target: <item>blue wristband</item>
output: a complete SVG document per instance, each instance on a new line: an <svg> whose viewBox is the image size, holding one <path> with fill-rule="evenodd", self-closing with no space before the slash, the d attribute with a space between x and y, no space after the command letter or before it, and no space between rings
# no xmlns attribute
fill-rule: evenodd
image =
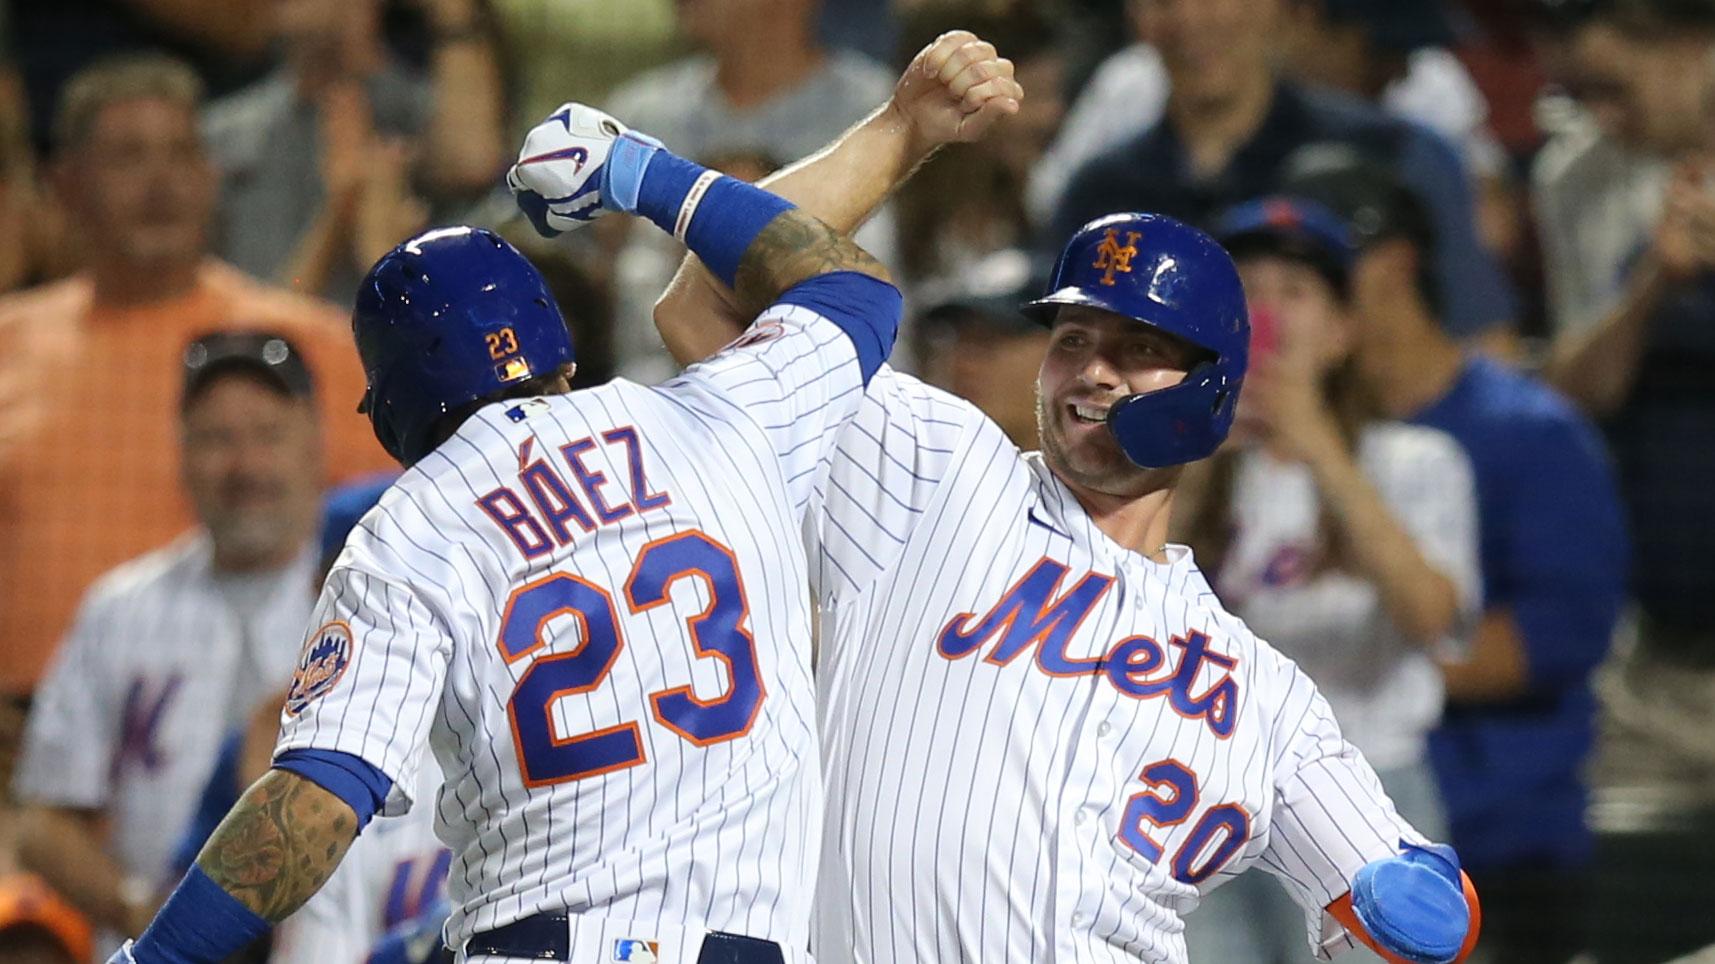
<svg viewBox="0 0 1715 964"><path fill-rule="evenodd" d="M271 924L223 889L198 866L193 865L143 934L132 947L136 964L211 964L222 961L268 934Z"/></svg>
<svg viewBox="0 0 1715 964"><path fill-rule="evenodd" d="M668 232L681 235L687 247L696 254L719 280L731 287L740 261L760 232L780 214L795 207L789 202L763 189L729 177L717 177L711 184L703 177L709 170L660 148L650 151L639 178L634 210ZM625 190L635 165L631 155L617 169L613 163L626 139L622 137L609 162L609 187L618 205L626 200ZM706 188L688 225L679 224L687 199L700 185Z"/></svg>

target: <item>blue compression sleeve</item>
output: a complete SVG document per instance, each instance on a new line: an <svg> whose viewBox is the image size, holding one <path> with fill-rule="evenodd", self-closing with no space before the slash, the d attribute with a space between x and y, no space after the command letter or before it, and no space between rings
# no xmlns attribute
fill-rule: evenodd
<svg viewBox="0 0 1715 964"><path fill-rule="evenodd" d="M795 206L767 191L729 177L718 177L710 183L703 179L708 169L630 135L618 141L606 169L603 195L621 209L644 216L669 233L681 235L685 243L725 285L733 285L740 260L755 239L773 218ZM687 226L678 224L687 201L701 183L706 189Z"/></svg>
<svg viewBox="0 0 1715 964"><path fill-rule="evenodd" d="M385 802L392 787L392 781L378 769L355 755L337 751L310 749L293 749L281 754L272 762L274 768L291 772L312 782L338 797L352 809L357 817L357 828L360 832Z"/></svg>
<svg viewBox="0 0 1715 964"><path fill-rule="evenodd" d="M133 946L133 955L138 964L201 964L221 961L245 948L267 934L271 925L223 889L198 866L193 865L144 933Z"/></svg>
<svg viewBox="0 0 1715 964"><path fill-rule="evenodd" d="M784 292L777 303L802 306L816 312L839 326L853 344L865 386L890 353L897 335L902 309L902 297L897 288L876 278L856 272L843 271L816 276L798 284Z"/></svg>

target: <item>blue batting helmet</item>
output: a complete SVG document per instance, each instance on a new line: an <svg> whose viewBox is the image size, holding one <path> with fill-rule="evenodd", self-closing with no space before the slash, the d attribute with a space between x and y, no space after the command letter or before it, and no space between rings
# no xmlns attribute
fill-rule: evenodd
<svg viewBox="0 0 1715 964"><path fill-rule="evenodd" d="M1156 468L1177 465L1208 457L1228 435L1247 363L1249 324L1241 282L1230 256L1207 234L1164 215L1119 213L1088 222L1071 238L1058 259L1045 296L1024 306L1036 318L1050 324L1059 306L1086 306L1141 321L1208 351L1212 357L1195 365L1178 385L1126 397L1111 408L1107 423L1124 454L1138 466Z"/></svg>
<svg viewBox="0 0 1715 964"><path fill-rule="evenodd" d="M399 245L377 262L360 285L353 314L353 330L368 382L363 407L383 448L405 465L413 464L434 448L434 425L443 416L529 378L548 375L575 359L571 335L540 273L515 249L491 231L466 226L431 230Z"/></svg>

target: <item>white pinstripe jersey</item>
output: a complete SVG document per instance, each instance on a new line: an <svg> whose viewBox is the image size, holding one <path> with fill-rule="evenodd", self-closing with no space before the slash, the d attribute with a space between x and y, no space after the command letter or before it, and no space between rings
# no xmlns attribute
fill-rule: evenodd
<svg viewBox="0 0 1715 964"><path fill-rule="evenodd" d="M621 381L568 395L488 406L406 474L352 533L324 591L279 748L318 747L358 754L395 781L388 814L407 808L420 749L428 741L448 779L437 802L439 836L452 848L450 942L537 913L561 912L716 929L806 946L822 806L809 660L811 624L800 524L810 499L815 466L863 396L854 348L838 326L805 308L775 306L729 349L658 388Z"/></svg>
<svg viewBox="0 0 1715 964"><path fill-rule="evenodd" d="M350 964L366 960L377 942L391 930L428 911L444 897L451 856L435 835L432 808L426 806L396 817L381 817L371 822L354 842L327 883L299 909L275 928L269 964ZM431 797L438 793L444 779L432 756L420 762L417 795Z"/></svg>
<svg viewBox="0 0 1715 964"><path fill-rule="evenodd" d="M316 552L308 544L289 566L273 572L237 577L254 606L247 614L236 610L223 586L235 581L213 569L213 546L206 533L199 530L109 571L91 587L36 696L15 780L18 798L55 806L103 811L112 821L107 845L123 872L155 883L167 884L172 854L193 814L227 734L277 693L294 665L293 644L307 617Z"/></svg>
<svg viewBox="0 0 1715 964"><path fill-rule="evenodd" d="M1320 912L1367 861L1396 852L1399 838L1419 839L1396 815L1369 766L1345 741L1309 679L1222 609L1182 546L1161 565L1110 542L1037 455L1023 455L970 404L884 368L870 384L863 406L817 475L819 510L811 521L813 581L822 607L821 697L829 805L814 948L820 961L1186 961L1180 919L1201 893L1255 862L1275 871L1310 912L1313 939L1334 951L1351 940Z"/></svg>

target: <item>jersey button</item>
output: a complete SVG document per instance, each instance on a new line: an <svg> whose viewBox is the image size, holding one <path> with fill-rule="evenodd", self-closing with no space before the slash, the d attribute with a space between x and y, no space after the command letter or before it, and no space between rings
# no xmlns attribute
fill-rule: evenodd
<svg viewBox="0 0 1715 964"><path fill-rule="evenodd" d="M1104 721L1099 724L1097 728L1097 732L1099 736L1106 736L1112 731L1112 725Z"/></svg>
<svg viewBox="0 0 1715 964"><path fill-rule="evenodd" d="M1080 913L1074 913L1071 918L1071 923L1075 926L1082 926L1085 921L1084 915Z"/></svg>

